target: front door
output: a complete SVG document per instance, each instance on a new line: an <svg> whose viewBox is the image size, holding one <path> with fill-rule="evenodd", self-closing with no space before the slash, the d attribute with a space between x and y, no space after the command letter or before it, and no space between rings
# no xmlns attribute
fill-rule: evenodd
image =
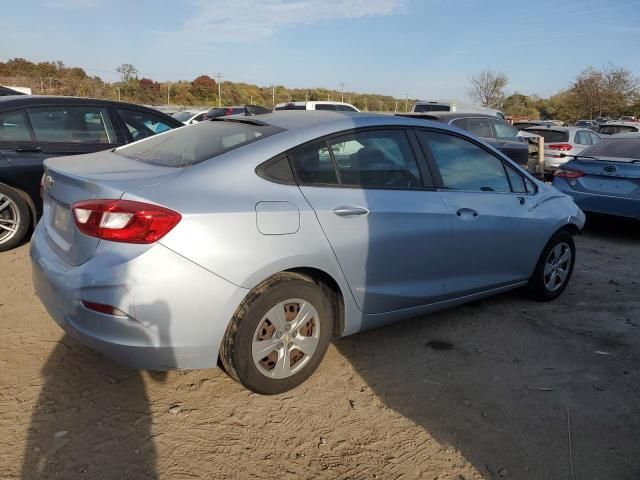
<svg viewBox="0 0 640 480"><path fill-rule="evenodd" d="M539 221L532 212L530 196L535 192L528 192L525 183L525 178L506 162L480 145L459 136L442 132L420 131L417 137L432 159L434 169L439 173L442 196L451 216L453 236L450 266L445 282L448 295L457 297L526 280L531 273L543 245L544 232L536 231Z"/></svg>
<svg viewBox="0 0 640 480"><path fill-rule="evenodd" d="M401 129L358 131L305 145L290 154L302 192L316 213L323 230L335 254L359 308L366 313L381 313L424 305L442 299L445 293L443 277L448 267L447 259L451 238L451 229L447 209L439 192L429 188L430 182L425 171L420 169L416 160L415 147L407 132Z"/></svg>

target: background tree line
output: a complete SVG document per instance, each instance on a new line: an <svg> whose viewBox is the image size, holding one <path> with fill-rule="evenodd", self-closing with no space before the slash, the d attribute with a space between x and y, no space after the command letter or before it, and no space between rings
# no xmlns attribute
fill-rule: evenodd
<svg viewBox="0 0 640 480"><path fill-rule="evenodd" d="M611 65L601 68L588 67L575 78L567 88L547 98L517 93L506 96L504 92L510 81L506 74L488 69L469 77L468 95L482 105L500 109L507 115L532 119L551 118L566 121L603 116L618 117L624 115L640 116L640 91L638 79L627 68ZM121 75L118 82L106 82L97 76L89 76L83 68L66 66L62 61L34 63L19 57L0 63L0 84L30 87L35 94L64 95L113 99L151 105L214 106L218 104L218 86L216 80L207 75L201 75L191 81L160 82L144 77L139 77L137 69L132 64L123 64L114 69ZM307 100L341 100L341 92L334 89L317 88L303 89L277 85L264 87L240 82L223 81L220 86L222 105L256 104L271 107L274 103ZM345 92L344 100L365 111L405 111L411 108L414 99L397 99L391 96Z"/></svg>
<svg viewBox="0 0 640 480"><path fill-rule="evenodd" d="M207 75L201 75L191 81L160 82L144 77L139 77L137 69L132 64L123 64L114 69L120 74L120 81L111 83L103 81L100 77L88 75L82 68L68 67L61 61L36 63L20 58L14 58L0 64L0 84L22 86L31 88L34 94L67 95L110 99L150 105L165 105L202 106L209 107L218 105L218 86L216 80ZM231 105L254 104L271 107L274 103L309 100L341 100L341 92L335 89L317 88L290 88L280 85L263 87L247 83L223 81L220 88L221 94L220 105ZM385 95L344 92L344 100L363 110L374 111L405 111L411 108L413 100L399 99Z"/></svg>
<svg viewBox="0 0 640 480"><path fill-rule="evenodd" d="M567 88L547 98L517 93L505 96L505 89L509 82L506 74L488 69L470 77L467 94L483 106L501 109L507 116L524 117L531 119L555 119L572 122L581 119L592 119L596 117L609 117L616 118L626 115L640 116L640 90L638 78L625 68L610 64L602 68L587 67L570 84Z"/></svg>

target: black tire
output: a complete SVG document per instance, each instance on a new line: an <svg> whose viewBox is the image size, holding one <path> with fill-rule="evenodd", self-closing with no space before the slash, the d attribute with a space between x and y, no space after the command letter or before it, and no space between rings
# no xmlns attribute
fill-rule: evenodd
<svg viewBox="0 0 640 480"><path fill-rule="evenodd" d="M574 240L572 235L567 230L560 230L553 235L546 245L539 259L534 272L527 287L528 295L536 301L552 301L559 297L565 290L571 278L574 268L576 253ZM545 267L552 251L559 245L568 245L571 255L565 280L555 290L548 288L545 275Z"/></svg>
<svg viewBox="0 0 640 480"><path fill-rule="evenodd" d="M323 359L332 337L333 327L333 308L322 286L305 275L289 272L281 272L268 279L251 291L237 310L226 331L219 354L222 366L231 377L253 392L270 395L285 392L304 382L315 370ZM261 372L254 362L252 352L254 337L266 314L275 306L290 299L300 299L309 302L315 309L318 314L317 321L319 325L318 342L314 352L297 372L286 378L279 379L271 378Z"/></svg>
<svg viewBox="0 0 640 480"><path fill-rule="evenodd" d="M7 200L11 203L0 211L0 252L7 251L21 244L28 232L31 224L31 215L29 207L27 203L21 195L15 190L5 185L0 183L0 207L6 204ZM9 221L18 221L17 228L14 232L9 232L1 226L9 227Z"/></svg>

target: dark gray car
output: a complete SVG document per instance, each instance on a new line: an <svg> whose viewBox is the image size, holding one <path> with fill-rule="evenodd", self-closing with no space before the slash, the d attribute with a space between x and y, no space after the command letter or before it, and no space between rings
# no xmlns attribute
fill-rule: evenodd
<svg viewBox="0 0 640 480"><path fill-rule="evenodd" d="M473 134L506 155L520 166L526 167L528 162L529 150L527 139L518 135L518 130L507 123L492 115L475 113L455 113L447 112L443 113L431 112L429 113L409 113L396 115L436 121L444 123L460 128Z"/></svg>

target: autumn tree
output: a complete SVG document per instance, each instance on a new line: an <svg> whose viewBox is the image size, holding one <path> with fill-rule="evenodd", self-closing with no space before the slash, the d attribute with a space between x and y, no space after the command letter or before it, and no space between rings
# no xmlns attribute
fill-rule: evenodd
<svg viewBox="0 0 640 480"><path fill-rule="evenodd" d="M120 74L122 82L125 83L133 79L137 78L138 72L134 65L130 64L123 64L116 68L116 71Z"/></svg>
<svg viewBox="0 0 640 480"><path fill-rule="evenodd" d="M485 107L496 108L501 107L504 96L504 89L508 85L509 80L505 73L494 71L490 69L486 69L470 77L467 92L470 97Z"/></svg>
<svg viewBox="0 0 640 480"><path fill-rule="evenodd" d="M191 82L191 87L190 91L196 101L204 104L212 102L217 96L217 84L215 80L207 75L200 75Z"/></svg>

